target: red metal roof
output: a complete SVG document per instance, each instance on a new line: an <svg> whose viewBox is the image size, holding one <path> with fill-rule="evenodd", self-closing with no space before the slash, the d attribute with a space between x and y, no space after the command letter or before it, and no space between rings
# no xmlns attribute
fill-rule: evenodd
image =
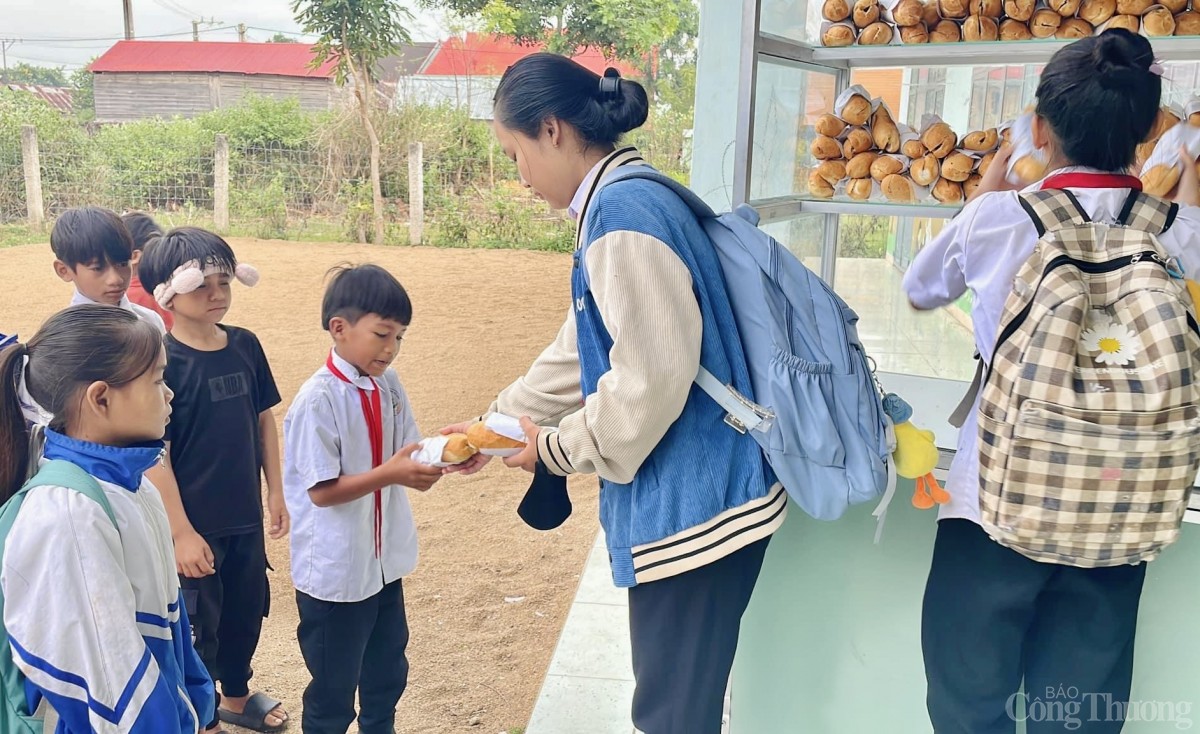
<svg viewBox="0 0 1200 734"><path fill-rule="evenodd" d="M509 39L486 34L468 33L466 38L454 37L440 43L431 60L418 74L433 76L501 76L507 68L521 58L546 49L541 45L520 45ZM597 74L602 74L609 65L617 68L623 75L632 76L639 72L625 63L609 61L598 51L590 48L571 58Z"/></svg>
<svg viewBox="0 0 1200 734"><path fill-rule="evenodd" d="M9 90L29 93L43 100L62 113L71 113L73 109L73 91L67 88L37 85L11 83L6 85Z"/></svg>
<svg viewBox="0 0 1200 734"><path fill-rule="evenodd" d="M109 73L164 72L222 73L324 78L332 77L334 64L330 61L315 70L309 66L314 58L312 48L304 44L192 41L118 41L90 66L92 72Z"/></svg>

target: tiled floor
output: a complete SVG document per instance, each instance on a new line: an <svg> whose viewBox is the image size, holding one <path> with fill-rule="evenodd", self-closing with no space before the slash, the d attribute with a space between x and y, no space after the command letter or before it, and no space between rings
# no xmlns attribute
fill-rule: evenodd
<svg viewBox="0 0 1200 734"><path fill-rule="evenodd" d="M630 659L627 594L613 586L601 534L588 558L579 587L546 676L526 734L635 734L631 723L630 709L634 684ZM836 279L839 292L860 315L859 333L869 354L875 359L881 371L970 381L974 368L972 335L962 322L943 311L919 314L911 310L900 289L900 273L890 264L881 260L839 261Z"/></svg>

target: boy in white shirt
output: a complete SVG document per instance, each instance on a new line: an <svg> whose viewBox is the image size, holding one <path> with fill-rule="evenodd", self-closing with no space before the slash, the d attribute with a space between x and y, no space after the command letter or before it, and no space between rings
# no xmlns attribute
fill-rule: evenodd
<svg viewBox="0 0 1200 734"><path fill-rule="evenodd" d="M140 319L155 326L161 334L166 335L165 324L160 316L152 310L131 302L126 294L132 277L133 239L124 223L116 213L100 207L82 207L66 210L57 220L51 234L51 247L55 256L54 269L59 278L75 285L75 293L69 305L100 304L120 307L135 314Z"/></svg>
<svg viewBox="0 0 1200 734"><path fill-rule="evenodd" d="M335 341L326 363L301 388L285 419L284 493L291 520L291 564L300 618L297 638L312 679L305 692L302 728L305 734L344 734L355 717L355 694L360 695L359 731L363 734L393 734L396 706L407 684L408 666L405 653L408 637L401 578L415 570L418 552L416 528L404 487L426 491L446 472L411 460L421 438L406 393L391 365L412 317L412 304L400 283L388 271L373 265L338 268L327 287L322 308L322 325Z"/></svg>

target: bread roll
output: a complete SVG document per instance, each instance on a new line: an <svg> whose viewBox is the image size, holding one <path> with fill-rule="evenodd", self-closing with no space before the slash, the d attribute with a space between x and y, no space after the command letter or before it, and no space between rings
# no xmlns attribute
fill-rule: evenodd
<svg viewBox="0 0 1200 734"><path fill-rule="evenodd" d="M1002 21L999 28L999 37L1001 41L1024 41L1032 39L1032 35L1027 22L1023 22L1009 18Z"/></svg>
<svg viewBox="0 0 1200 734"><path fill-rule="evenodd" d="M875 146L870 132L862 128L856 128L849 133L843 145L843 154L846 159L851 159L863 152L870 151Z"/></svg>
<svg viewBox="0 0 1200 734"><path fill-rule="evenodd" d="M929 35L930 43L954 43L962 40L961 29L958 23L952 20L942 20L935 26L931 30Z"/></svg>
<svg viewBox="0 0 1200 734"><path fill-rule="evenodd" d="M1049 9L1040 9L1034 13L1034 15L1030 22L1030 30L1034 38L1049 38L1054 36L1063 19L1057 12Z"/></svg>
<svg viewBox="0 0 1200 734"><path fill-rule="evenodd" d="M1116 13L1116 0L1083 0L1080 6L1079 13L1080 18L1090 23L1094 26L1098 26L1107 21Z"/></svg>
<svg viewBox="0 0 1200 734"><path fill-rule="evenodd" d="M1160 6L1148 11L1142 18L1142 28L1145 35L1152 37L1159 37L1174 36L1176 28L1176 22L1173 14L1167 8Z"/></svg>
<svg viewBox="0 0 1200 734"><path fill-rule="evenodd" d="M846 104L843 109L840 116L847 124L854 126L862 126L866 125L872 112L872 106L870 100L860 95L854 94Z"/></svg>
<svg viewBox="0 0 1200 734"><path fill-rule="evenodd" d="M987 41L996 41L999 37L998 23L994 18L979 16L970 16L963 23L962 29L963 39L968 42Z"/></svg>
<svg viewBox="0 0 1200 734"><path fill-rule="evenodd" d="M894 32L892 26L884 22L876 22L869 25L860 32L859 39L859 45L887 45L891 43Z"/></svg>
<svg viewBox="0 0 1200 734"><path fill-rule="evenodd" d="M986 174L995 157L995 152L990 152L981 158L976 169L978 175L982 176Z"/></svg>
<svg viewBox="0 0 1200 734"><path fill-rule="evenodd" d="M1159 4L1165 7L1174 15L1184 12L1188 9L1188 0L1159 0Z"/></svg>
<svg viewBox="0 0 1200 734"><path fill-rule="evenodd" d="M1119 15L1128 15L1141 16L1155 4L1155 0L1117 0L1117 8L1116 13Z"/></svg>
<svg viewBox="0 0 1200 734"><path fill-rule="evenodd" d="M1012 173L1017 176L1018 180L1024 184L1030 184L1039 181L1045 175L1047 164L1039 160L1034 155L1030 155L1018 160L1013 164Z"/></svg>
<svg viewBox="0 0 1200 734"><path fill-rule="evenodd" d="M848 125L839 118L831 114L824 114L819 117L814 127L816 132L820 135L831 137L839 137Z"/></svg>
<svg viewBox="0 0 1200 734"><path fill-rule="evenodd" d="M899 28L899 33L901 40L904 44L926 44L930 41L928 29L923 22L916 25Z"/></svg>
<svg viewBox="0 0 1200 734"><path fill-rule="evenodd" d="M892 155L882 155L873 162L870 168L871 177L877 181L881 182L888 177L892 175L901 173L904 169L904 163Z"/></svg>
<svg viewBox="0 0 1200 734"><path fill-rule="evenodd" d="M975 160L963 152L954 152L945 158L941 164L941 177L947 180L960 183L967 180L975 167Z"/></svg>
<svg viewBox="0 0 1200 734"><path fill-rule="evenodd" d="M909 174L914 182L920 186L930 186L937 181L940 175L940 161L932 155L927 155L919 159L913 161L910 167Z"/></svg>
<svg viewBox="0 0 1200 734"><path fill-rule="evenodd" d="M847 170L846 163L841 160L826 160L816 167L816 173L824 180L832 186L834 186L847 178Z"/></svg>
<svg viewBox="0 0 1200 734"><path fill-rule="evenodd" d="M900 149L900 135L899 130L886 107L881 105L874 115L871 128L873 143L878 150L889 153L897 153Z"/></svg>
<svg viewBox="0 0 1200 734"><path fill-rule="evenodd" d="M945 19L963 19L967 17L968 13L968 0L938 0L938 4L941 17Z"/></svg>
<svg viewBox="0 0 1200 734"><path fill-rule="evenodd" d="M956 147L958 140L956 135L947 123L939 122L929 127L921 136L921 141L934 157L942 159L951 154Z"/></svg>
<svg viewBox="0 0 1200 734"><path fill-rule="evenodd" d="M892 15L895 25L901 28L915 26L923 22L924 8L924 4L919 0L901 0L892 10Z"/></svg>
<svg viewBox="0 0 1200 734"><path fill-rule="evenodd" d="M968 7L969 15L992 18L998 21L1003 15L1003 0L969 0Z"/></svg>
<svg viewBox="0 0 1200 734"><path fill-rule="evenodd" d="M852 178L847 187L847 195L851 198L857 200L868 200L873 192L874 182L871 178Z"/></svg>
<svg viewBox="0 0 1200 734"><path fill-rule="evenodd" d="M525 442L512 439L497 433L487 428L485 423L481 421L472 425L467 432L467 439L471 446L479 451L520 449L526 446Z"/></svg>
<svg viewBox="0 0 1200 734"><path fill-rule="evenodd" d="M1081 0L1048 0L1049 7L1059 13L1059 15L1065 18L1075 17L1079 10L1081 5Z"/></svg>
<svg viewBox="0 0 1200 734"><path fill-rule="evenodd" d="M970 198L978 188L982 181L982 175L977 173L971 175L963 185L963 195L965 200Z"/></svg>
<svg viewBox="0 0 1200 734"><path fill-rule="evenodd" d="M833 197L835 191L834 186L821 176L818 170L815 169L809 173L808 184L808 190L810 195L814 197L827 199Z"/></svg>
<svg viewBox="0 0 1200 734"><path fill-rule="evenodd" d="M1065 40L1078 39L1088 37L1094 35L1094 29L1091 24L1084 20L1077 18L1064 18L1055 34L1055 38Z"/></svg>
<svg viewBox="0 0 1200 734"><path fill-rule="evenodd" d="M844 47L854 45L856 38L856 32L851 26L844 24L836 24L828 27L822 35L822 44L827 47Z"/></svg>
<svg viewBox="0 0 1200 734"><path fill-rule="evenodd" d="M1144 192L1153 196L1165 197L1172 192L1178 183L1181 176L1180 166L1159 164L1153 167L1141 176Z"/></svg>
<svg viewBox="0 0 1200 734"><path fill-rule="evenodd" d="M928 29L931 30L942 20L937 0L926 0L922 19Z"/></svg>
<svg viewBox="0 0 1200 734"><path fill-rule="evenodd" d="M928 150L919 139L910 139L902 144L901 153L907 157L914 160L922 157L928 154Z"/></svg>
<svg viewBox="0 0 1200 734"><path fill-rule="evenodd" d="M1004 11L1007 18L1025 23L1031 19L1036 7L1036 0L1004 0Z"/></svg>
<svg viewBox="0 0 1200 734"><path fill-rule="evenodd" d="M1114 15L1111 19L1104 24L1104 30L1116 28L1123 28L1134 33L1139 33L1141 29L1141 20L1140 16L1132 15Z"/></svg>
<svg viewBox="0 0 1200 734"><path fill-rule="evenodd" d="M818 160L829 160L838 159L843 157L842 144L836 139L826 136L817 136L814 140L811 147L811 152L814 158Z"/></svg>
<svg viewBox="0 0 1200 734"><path fill-rule="evenodd" d="M825 20L836 23L844 21L850 17L851 13L851 7L848 0L825 0L822 9L822 15Z"/></svg>
<svg viewBox="0 0 1200 734"><path fill-rule="evenodd" d="M443 450L441 460L444 463L455 465L460 464L466 461L476 454L477 450L468 442L468 435L460 433L447 435L447 442Z"/></svg>
<svg viewBox="0 0 1200 734"><path fill-rule="evenodd" d="M995 127L989 129L970 133L962 138L962 147L966 150L974 152L983 152L995 150L999 143L999 135Z"/></svg>
<svg viewBox="0 0 1200 734"><path fill-rule="evenodd" d="M1200 12L1194 10L1181 13L1176 16L1176 36L1187 36L1200 35Z"/></svg>
<svg viewBox="0 0 1200 734"><path fill-rule="evenodd" d="M871 167L879 157L877 153L869 151L857 154L847 164L847 175L852 179L865 179L870 177Z"/></svg>
<svg viewBox="0 0 1200 734"><path fill-rule="evenodd" d="M1188 123L1194 127L1200 127L1200 112L1194 112L1189 115L1188 119Z"/></svg>
<svg viewBox="0 0 1200 734"><path fill-rule="evenodd" d="M934 185L932 191L933 197L939 202L945 204L954 204L963 201L963 189L961 184L944 179L940 179Z"/></svg>
<svg viewBox="0 0 1200 734"><path fill-rule="evenodd" d="M881 8L878 0L855 0L852 11L852 18L854 23L858 28L863 29L879 21L881 13Z"/></svg>
<svg viewBox="0 0 1200 734"><path fill-rule="evenodd" d="M916 203L916 191L913 182L906 176L898 174L888 175L882 182L880 187L888 201L899 203Z"/></svg>
<svg viewBox="0 0 1200 734"><path fill-rule="evenodd" d="M1159 108L1154 122L1145 142L1156 142L1160 138L1168 131L1178 125L1181 121L1170 108L1164 106Z"/></svg>

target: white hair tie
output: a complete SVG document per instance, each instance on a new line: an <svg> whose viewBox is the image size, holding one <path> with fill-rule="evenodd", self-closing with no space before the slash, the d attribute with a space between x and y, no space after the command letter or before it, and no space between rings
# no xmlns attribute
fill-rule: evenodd
<svg viewBox="0 0 1200 734"><path fill-rule="evenodd" d="M199 288L208 276L219 274L229 274L228 270L209 259L202 270L199 260L191 260L177 268L169 279L156 287L153 294L156 301L163 309L169 308L175 296L190 293ZM249 287L254 287L260 281L260 272L248 263L238 263L232 275L241 283Z"/></svg>

